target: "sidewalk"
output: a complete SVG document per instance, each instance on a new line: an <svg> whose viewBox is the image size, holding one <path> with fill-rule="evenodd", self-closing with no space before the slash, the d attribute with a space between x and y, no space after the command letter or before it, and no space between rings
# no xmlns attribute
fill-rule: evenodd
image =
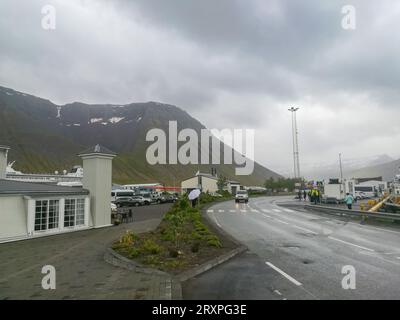
<svg viewBox="0 0 400 320"><path fill-rule="evenodd" d="M138 233L154 230L160 222L160 218L125 224L119 226L78 232L4 244L0 244L0 299L171 299L171 277L165 276L137 273L113 266L105 262L103 257L106 249L128 229ZM44 265L53 265L56 270L56 290L44 290L41 286L43 275L40 271Z"/></svg>

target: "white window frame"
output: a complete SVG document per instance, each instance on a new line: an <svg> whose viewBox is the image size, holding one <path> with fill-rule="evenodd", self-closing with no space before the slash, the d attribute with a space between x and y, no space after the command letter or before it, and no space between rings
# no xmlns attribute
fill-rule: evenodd
<svg viewBox="0 0 400 320"><path fill-rule="evenodd" d="M55 230L59 230L60 224L60 203L59 199L37 199L36 201L35 199L34 214L34 218L33 216L34 221L33 226L33 231L36 233L40 233L51 232ZM47 204L45 214L45 229L36 230L36 225L37 227L36 220L36 208L38 207L37 203L41 201L41 206L43 209L43 202L44 202L47 201ZM56 204L55 208L57 208L56 212L57 222L57 227L51 228L49 228L49 223L50 203L52 201L56 202ZM41 226L42 224L43 223L38 224Z"/></svg>
<svg viewBox="0 0 400 320"><path fill-rule="evenodd" d="M87 212L87 208L86 203L87 201L85 197L69 197L64 199L63 218L62 223L63 229L77 229L88 226L88 218L89 212ZM74 200L74 205L73 210L74 214L73 218L74 224L69 226L65 226L65 209L66 207L65 202L68 200ZM78 220L83 222L79 225L75 222L77 222L78 212L78 201L82 201L83 217L83 219Z"/></svg>
<svg viewBox="0 0 400 320"><path fill-rule="evenodd" d="M88 229L90 222L90 198L87 196L76 196L62 197L50 196L52 197L38 198L24 197L27 201L27 236L38 236L42 235L60 233L83 229ZM58 226L57 228L42 230L35 230L36 208L36 201L49 201L54 200L58 201L59 208L58 211ZM74 226L64 227L65 201L65 200L69 199L75 199L75 207ZM76 225L76 207L79 199L83 202L84 217L83 215L83 224ZM49 207L48 205L47 214L47 219L46 223L48 228L48 215Z"/></svg>

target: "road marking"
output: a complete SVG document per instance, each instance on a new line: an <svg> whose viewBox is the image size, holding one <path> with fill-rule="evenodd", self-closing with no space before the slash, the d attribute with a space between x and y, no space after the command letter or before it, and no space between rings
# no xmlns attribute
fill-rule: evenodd
<svg viewBox="0 0 400 320"><path fill-rule="evenodd" d="M233 209L230 209L229 212L234 213L237 211Z"/></svg>
<svg viewBox="0 0 400 320"><path fill-rule="evenodd" d="M375 250L361 246L360 246L356 244L352 243L342 240L329 236L328 237L329 239L337 241L345 244L359 248L367 251L374 252L375 252Z"/></svg>
<svg viewBox="0 0 400 320"><path fill-rule="evenodd" d="M218 227L222 229L221 225L219 223L216 217L214 215L214 219Z"/></svg>
<svg viewBox="0 0 400 320"><path fill-rule="evenodd" d="M243 212L241 213L246 213L248 211L243 209L239 211Z"/></svg>
<svg viewBox="0 0 400 320"><path fill-rule="evenodd" d="M267 262L266 263L267 265L282 275L287 279L293 283L297 286L301 286L302 284L298 281L280 269L272 264L273 263Z"/></svg>
<svg viewBox="0 0 400 320"><path fill-rule="evenodd" d="M289 225L289 223L285 221L278 219L275 218L275 220L283 224Z"/></svg>
<svg viewBox="0 0 400 320"><path fill-rule="evenodd" d="M258 213L259 211L255 209L251 209L251 212L254 212Z"/></svg>
<svg viewBox="0 0 400 320"><path fill-rule="evenodd" d="M284 211L290 213L294 213L294 211L290 209L283 209Z"/></svg>
<svg viewBox="0 0 400 320"><path fill-rule="evenodd" d="M282 211L278 209L273 209L274 212L281 213Z"/></svg>
<svg viewBox="0 0 400 320"><path fill-rule="evenodd" d="M271 213L271 211L267 209L262 209L262 211L267 213Z"/></svg>
<svg viewBox="0 0 400 320"><path fill-rule="evenodd" d="M222 213L226 210L219 209L221 210L218 210L219 213Z"/></svg>
<svg viewBox="0 0 400 320"><path fill-rule="evenodd" d="M263 216L269 218L273 218L271 216L264 214L262 214Z"/></svg>
<svg viewBox="0 0 400 320"><path fill-rule="evenodd" d="M293 227L304 231L308 233L315 234L313 235L317 235L319 234L315 232L310 230L296 225L292 225Z"/></svg>
<svg viewBox="0 0 400 320"><path fill-rule="evenodd" d="M207 212L209 213L213 213L215 211L212 209L208 209Z"/></svg>

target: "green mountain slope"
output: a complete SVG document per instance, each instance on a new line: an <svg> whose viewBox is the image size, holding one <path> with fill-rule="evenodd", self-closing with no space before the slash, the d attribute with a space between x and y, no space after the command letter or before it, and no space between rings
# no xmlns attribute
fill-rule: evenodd
<svg viewBox="0 0 400 320"><path fill-rule="evenodd" d="M191 128L198 132L205 127L186 112L175 106L153 102L141 103L134 103L126 105L89 105L77 102L61 106L56 105L47 100L13 90L8 88L0 87L0 144L5 144L11 147L9 157L10 161L16 160L15 169L25 172L36 173L47 173L68 169L81 161L76 154L86 148L99 143L118 153L118 157L114 159L113 172L113 178L115 183L136 183L156 181L161 183L179 185L181 180L191 176L198 171L210 172L211 165L148 165L145 156L146 150L151 143L145 141L146 133L153 128L160 128L168 132L168 121L177 121L179 130L186 128ZM255 162L255 170L251 176L235 176L234 165L215 165L218 173L247 185L261 185L268 177L278 177L280 176Z"/></svg>

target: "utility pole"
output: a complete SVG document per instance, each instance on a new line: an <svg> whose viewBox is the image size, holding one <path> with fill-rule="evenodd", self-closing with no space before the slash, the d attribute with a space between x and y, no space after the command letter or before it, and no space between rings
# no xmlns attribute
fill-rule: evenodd
<svg viewBox="0 0 400 320"><path fill-rule="evenodd" d="M342 159L342 155L343 154L339 153L339 157L340 171L340 175L341 179L340 183L341 183L344 189L344 194L346 194L346 185L343 179L343 172Z"/></svg>
<svg viewBox="0 0 400 320"><path fill-rule="evenodd" d="M292 107L287 110L290 111L292 115L292 127L293 147L294 168L294 177L297 178L301 178L300 165L299 158L298 137L297 121L296 112L300 109Z"/></svg>

